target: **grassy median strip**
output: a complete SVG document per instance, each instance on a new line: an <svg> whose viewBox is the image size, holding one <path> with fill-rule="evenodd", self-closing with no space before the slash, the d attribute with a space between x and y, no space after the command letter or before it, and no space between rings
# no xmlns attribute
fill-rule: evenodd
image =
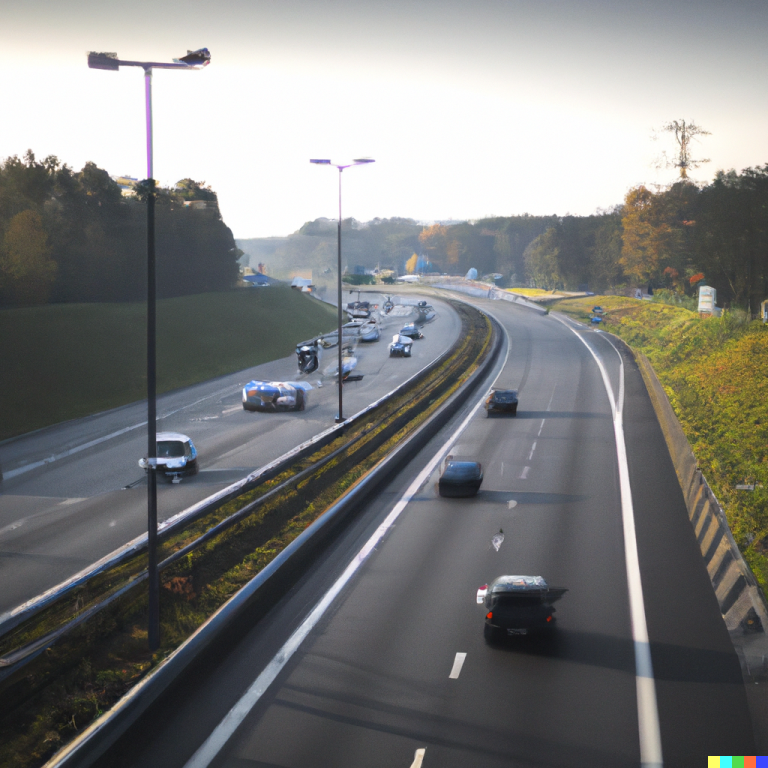
<svg viewBox="0 0 768 768"><path fill-rule="evenodd" d="M162 573L161 623L162 647L155 655L146 650L146 588L139 586L78 627L14 675L1 682L0 763L26 768L39 765L88 725L175 648L397 445L435 411L474 370L490 348L491 328L485 315L457 303L464 329L451 355L415 388L380 407L362 424L274 479L233 500L161 544L161 559L187 545L207 529L252 504L255 509L234 525L181 558ZM73 607L71 602L39 617L37 630L32 623L15 632L15 641L54 627ZM122 566L123 573L104 574L102 588L115 589L129 578L136 578L145 566L145 554ZM98 598L95 582L88 597L78 594L80 611ZM328 457L316 472L294 481L298 472ZM290 483L278 493L268 498L269 491L286 481Z"/></svg>
<svg viewBox="0 0 768 768"><path fill-rule="evenodd" d="M596 296L591 298L562 301L555 308L588 323L592 307L598 303L604 308L604 327L647 356L664 388L703 473L723 507L735 540L763 589L768 596L768 375L768 327L758 321L748 321L744 312L724 311L721 317L701 317L695 312L676 306L621 297Z"/></svg>

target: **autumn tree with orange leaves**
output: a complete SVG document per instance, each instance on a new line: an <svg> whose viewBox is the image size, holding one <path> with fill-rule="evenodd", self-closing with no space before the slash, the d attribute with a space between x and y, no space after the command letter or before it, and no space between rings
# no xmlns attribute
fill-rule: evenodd
<svg viewBox="0 0 768 768"><path fill-rule="evenodd" d="M684 182L679 182L664 192L655 193L642 185L630 190L625 197L622 220L623 231L620 263L625 273L639 283L671 284L677 290L683 291L684 282L673 278L689 274L691 267L691 243L690 228L696 223L692 220L698 189L694 185Z"/></svg>

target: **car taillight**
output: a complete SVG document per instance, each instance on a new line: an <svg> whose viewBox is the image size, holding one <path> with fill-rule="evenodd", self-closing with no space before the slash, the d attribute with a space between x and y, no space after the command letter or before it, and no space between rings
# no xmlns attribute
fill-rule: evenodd
<svg viewBox="0 0 768 768"><path fill-rule="evenodd" d="M552 616L548 616L546 620L547 622L551 622L552 618Z"/></svg>
<svg viewBox="0 0 768 768"><path fill-rule="evenodd" d="M493 615L492 611L486 614L486 619L492 619Z"/></svg>

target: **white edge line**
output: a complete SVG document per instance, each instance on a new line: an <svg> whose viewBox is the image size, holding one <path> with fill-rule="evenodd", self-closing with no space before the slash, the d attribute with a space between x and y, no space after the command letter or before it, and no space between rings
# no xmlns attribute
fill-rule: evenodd
<svg viewBox="0 0 768 768"><path fill-rule="evenodd" d="M215 758L291 658L334 600L383 538L409 503L439 464L483 404L485 396L485 391L476 405L414 480L398 502L344 571L229 712L185 765L184 768L206 768ZM501 370L505 367L509 352L509 339L507 339L507 354Z"/></svg>
<svg viewBox="0 0 768 768"><path fill-rule="evenodd" d="M415 751L413 763L412 761L410 768L421 768L423 760L425 756L426 748L420 748Z"/></svg>
<svg viewBox="0 0 768 768"><path fill-rule="evenodd" d="M624 390L623 361L620 355L620 401L617 409L606 370L602 362L580 333L555 315L557 319L577 336L587 348L598 365L612 408L619 474L626 566L629 596L631 624L634 644L636 673L636 688L641 766L663 766L663 760L657 700L642 589L631 488L629 478L622 414ZM617 354L619 350L611 343Z"/></svg>

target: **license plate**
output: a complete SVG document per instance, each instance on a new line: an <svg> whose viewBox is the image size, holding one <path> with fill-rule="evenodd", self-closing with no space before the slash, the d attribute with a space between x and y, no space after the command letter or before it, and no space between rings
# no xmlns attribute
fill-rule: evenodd
<svg viewBox="0 0 768 768"><path fill-rule="evenodd" d="M507 635L528 635L528 629L526 628L507 628Z"/></svg>

